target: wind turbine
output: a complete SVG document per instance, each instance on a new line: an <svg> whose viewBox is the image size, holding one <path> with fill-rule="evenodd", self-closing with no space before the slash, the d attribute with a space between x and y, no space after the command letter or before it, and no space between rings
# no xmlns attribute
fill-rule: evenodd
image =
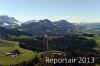
<svg viewBox="0 0 100 66"><path fill-rule="evenodd" d="M46 43L46 48L48 52L49 47L48 46L48 36L46 32L44 36L45 38L44 39L44 43Z"/></svg>

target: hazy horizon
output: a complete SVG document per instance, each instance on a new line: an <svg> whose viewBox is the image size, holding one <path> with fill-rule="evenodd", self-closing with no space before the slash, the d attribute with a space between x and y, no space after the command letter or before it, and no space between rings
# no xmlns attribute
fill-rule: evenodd
<svg viewBox="0 0 100 66"><path fill-rule="evenodd" d="M7 15L11 17L15 17L18 21L22 21L35 20L48 19L52 21L56 21L59 20L64 19L72 23L87 22L100 22L100 16L99 14L100 10L99 5L100 7L100 0L0 0L0 15Z"/></svg>

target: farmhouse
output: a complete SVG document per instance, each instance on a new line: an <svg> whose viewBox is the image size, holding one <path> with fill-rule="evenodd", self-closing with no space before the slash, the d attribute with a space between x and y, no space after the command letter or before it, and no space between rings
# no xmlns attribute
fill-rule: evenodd
<svg viewBox="0 0 100 66"><path fill-rule="evenodd" d="M17 49L13 51L12 52L6 53L6 55L11 57L14 58L20 54L21 54Z"/></svg>

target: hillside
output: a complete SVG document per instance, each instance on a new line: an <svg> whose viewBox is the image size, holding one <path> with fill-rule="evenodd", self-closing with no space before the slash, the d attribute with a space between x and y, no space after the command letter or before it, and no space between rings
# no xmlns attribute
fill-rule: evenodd
<svg viewBox="0 0 100 66"><path fill-rule="evenodd" d="M0 38L9 36L10 35L14 35L18 36L23 35L30 35L30 34L16 29L7 29L3 27L0 27Z"/></svg>
<svg viewBox="0 0 100 66"><path fill-rule="evenodd" d="M27 23L23 23L21 27L19 28L26 32L28 32L32 34L41 34L47 32L49 33L47 34L58 34L65 35L69 29L75 29L76 27L76 26L72 24L65 20L61 20L54 22L51 21L47 19L43 19L45 20L33 21L35 20L31 21L33 20L29 21L25 22Z"/></svg>
<svg viewBox="0 0 100 66"><path fill-rule="evenodd" d="M0 40L0 65L3 65L10 66L8 65L12 64L10 65L17 64L24 62L22 61L27 62L33 59L36 53L33 53L33 51L28 50L20 48L19 45L19 43L17 42L12 41ZM6 55L6 53L12 52L13 51L17 49L21 54L17 56L14 58Z"/></svg>

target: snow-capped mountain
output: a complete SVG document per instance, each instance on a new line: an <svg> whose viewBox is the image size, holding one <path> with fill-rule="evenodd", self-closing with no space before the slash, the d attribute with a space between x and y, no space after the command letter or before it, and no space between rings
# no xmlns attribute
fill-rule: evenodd
<svg viewBox="0 0 100 66"><path fill-rule="evenodd" d="M6 15L1 15L0 18L0 26L4 27L8 27L13 28L19 26L20 26L20 24L14 17L10 17Z"/></svg>
<svg viewBox="0 0 100 66"><path fill-rule="evenodd" d="M29 24L34 22L38 22L38 20L29 20L23 23L24 24Z"/></svg>

